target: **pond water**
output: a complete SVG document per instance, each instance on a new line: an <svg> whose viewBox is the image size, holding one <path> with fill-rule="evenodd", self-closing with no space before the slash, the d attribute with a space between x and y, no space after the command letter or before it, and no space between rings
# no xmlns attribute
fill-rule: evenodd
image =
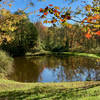
<svg viewBox="0 0 100 100"><path fill-rule="evenodd" d="M100 66L96 60L97 59L87 57L73 56L62 57L48 56L40 56L38 57L26 57L28 58L23 57L19 57L15 58L14 65L14 69L13 73L11 73L8 77L9 79L21 82L57 82L74 81L83 81L96 80L100 80Z"/></svg>

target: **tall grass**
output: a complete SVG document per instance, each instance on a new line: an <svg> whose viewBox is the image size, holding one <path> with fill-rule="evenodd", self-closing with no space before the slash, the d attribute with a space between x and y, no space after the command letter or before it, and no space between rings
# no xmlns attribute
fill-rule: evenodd
<svg viewBox="0 0 100 100"><path fill-rule="evenodd" d="M0 75L5 74L3 75L7 75L10 74L13 70L13 58L11 57L5 52L1 50L0 51Z"/></svg>

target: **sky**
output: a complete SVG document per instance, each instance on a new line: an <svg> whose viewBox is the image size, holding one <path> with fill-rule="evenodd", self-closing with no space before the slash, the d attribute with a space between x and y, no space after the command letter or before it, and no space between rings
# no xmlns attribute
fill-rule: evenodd
<svg viewBox="0 0 100 100"><path fill-rule="evenodd" d="M33 1L34 4L35 5L26 10L27 14L29 12L35 12L37 13L33 13L32 15L29 15L30 20L33 22L37 21L38 19L39 21L39 17L37 15L40 13L38 12L40 8L44 8L50 4L53 4L53 6L57 6L61 8L65 7L69 7L68 1L70 0L64 1L66 0L50 0L40 1L40 2L37 0L13 0L16 2L13 3L11 8L10 8L6 6L3 7L11 11L12 13L18 10L19 8L23 10L24 9L27 7L28 7L29 2L32 1ZM75 1L75 2L71 4L72 10L75 10L77 6L80 6L81 2L81 0L79 0ZM88 0L88 2L91 2L91 0ZM68 21L72 23L74 22ZM48 27L48 24L47 25Z"/></svg>

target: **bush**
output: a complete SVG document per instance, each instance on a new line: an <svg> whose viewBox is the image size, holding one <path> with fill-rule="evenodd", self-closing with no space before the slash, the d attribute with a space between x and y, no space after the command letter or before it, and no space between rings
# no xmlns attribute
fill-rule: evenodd
<svg viewBox="0 0 100 100"><path fill-rule="evenodd" d="M13 58L11 57L5 52L1 50L0 51L0 74L8 75L9 74L13 71Z"/></svg>
<svg viewBox="0 0 100 100"><path fill-rule="evenodd" d="M26 51L26 50L25 46L22 45L17 42L19 41L13 40L15 41L11 41L9 44L9 42L3 43L1 45L1 49L5 51L11 55L12 56L24 56Z"/></svg>

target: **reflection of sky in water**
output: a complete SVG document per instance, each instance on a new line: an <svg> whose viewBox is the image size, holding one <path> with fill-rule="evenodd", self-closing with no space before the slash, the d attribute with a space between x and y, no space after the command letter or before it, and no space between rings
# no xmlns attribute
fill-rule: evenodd
<svg viewBox="0 0 100 100"><path fill-rule="evenodd" d="M92 80L96 80L94 79L95 77L95 71L96 70L92 69L88 71L89 70L85 68L84 70L83 68L83 73L75 73L77 74L73 77L72 81L85 81L88 80L86 81Z"/></svg>
<svg viewBox="0 0 100 100"><path fill-rule="evenodd" d="M82 69L83 73L77 73L77 70L76 73L72 78L73 79L67 79L68 76L64 73L64 67L60 65L58 65L60 66L54 69L51 69L45 68L41 74L38 80L40 82L58 82L73 81L84 81L95 80L95 71L96 70L92 69L88 71L89 70L83 67L83 71Z"/></svg>
<svg viewBox="0 0 100 100"><path fill-rule="evenodd" d="M39 78L39 82L61 82L66 81L66 76L64 72L64 68L61 66L60 66L55 69L51 69L45 68L41 74ZM58 77L58 75L59 75L59 76ZM40 79L40 77L41 77L41 78Z"/></svg>

